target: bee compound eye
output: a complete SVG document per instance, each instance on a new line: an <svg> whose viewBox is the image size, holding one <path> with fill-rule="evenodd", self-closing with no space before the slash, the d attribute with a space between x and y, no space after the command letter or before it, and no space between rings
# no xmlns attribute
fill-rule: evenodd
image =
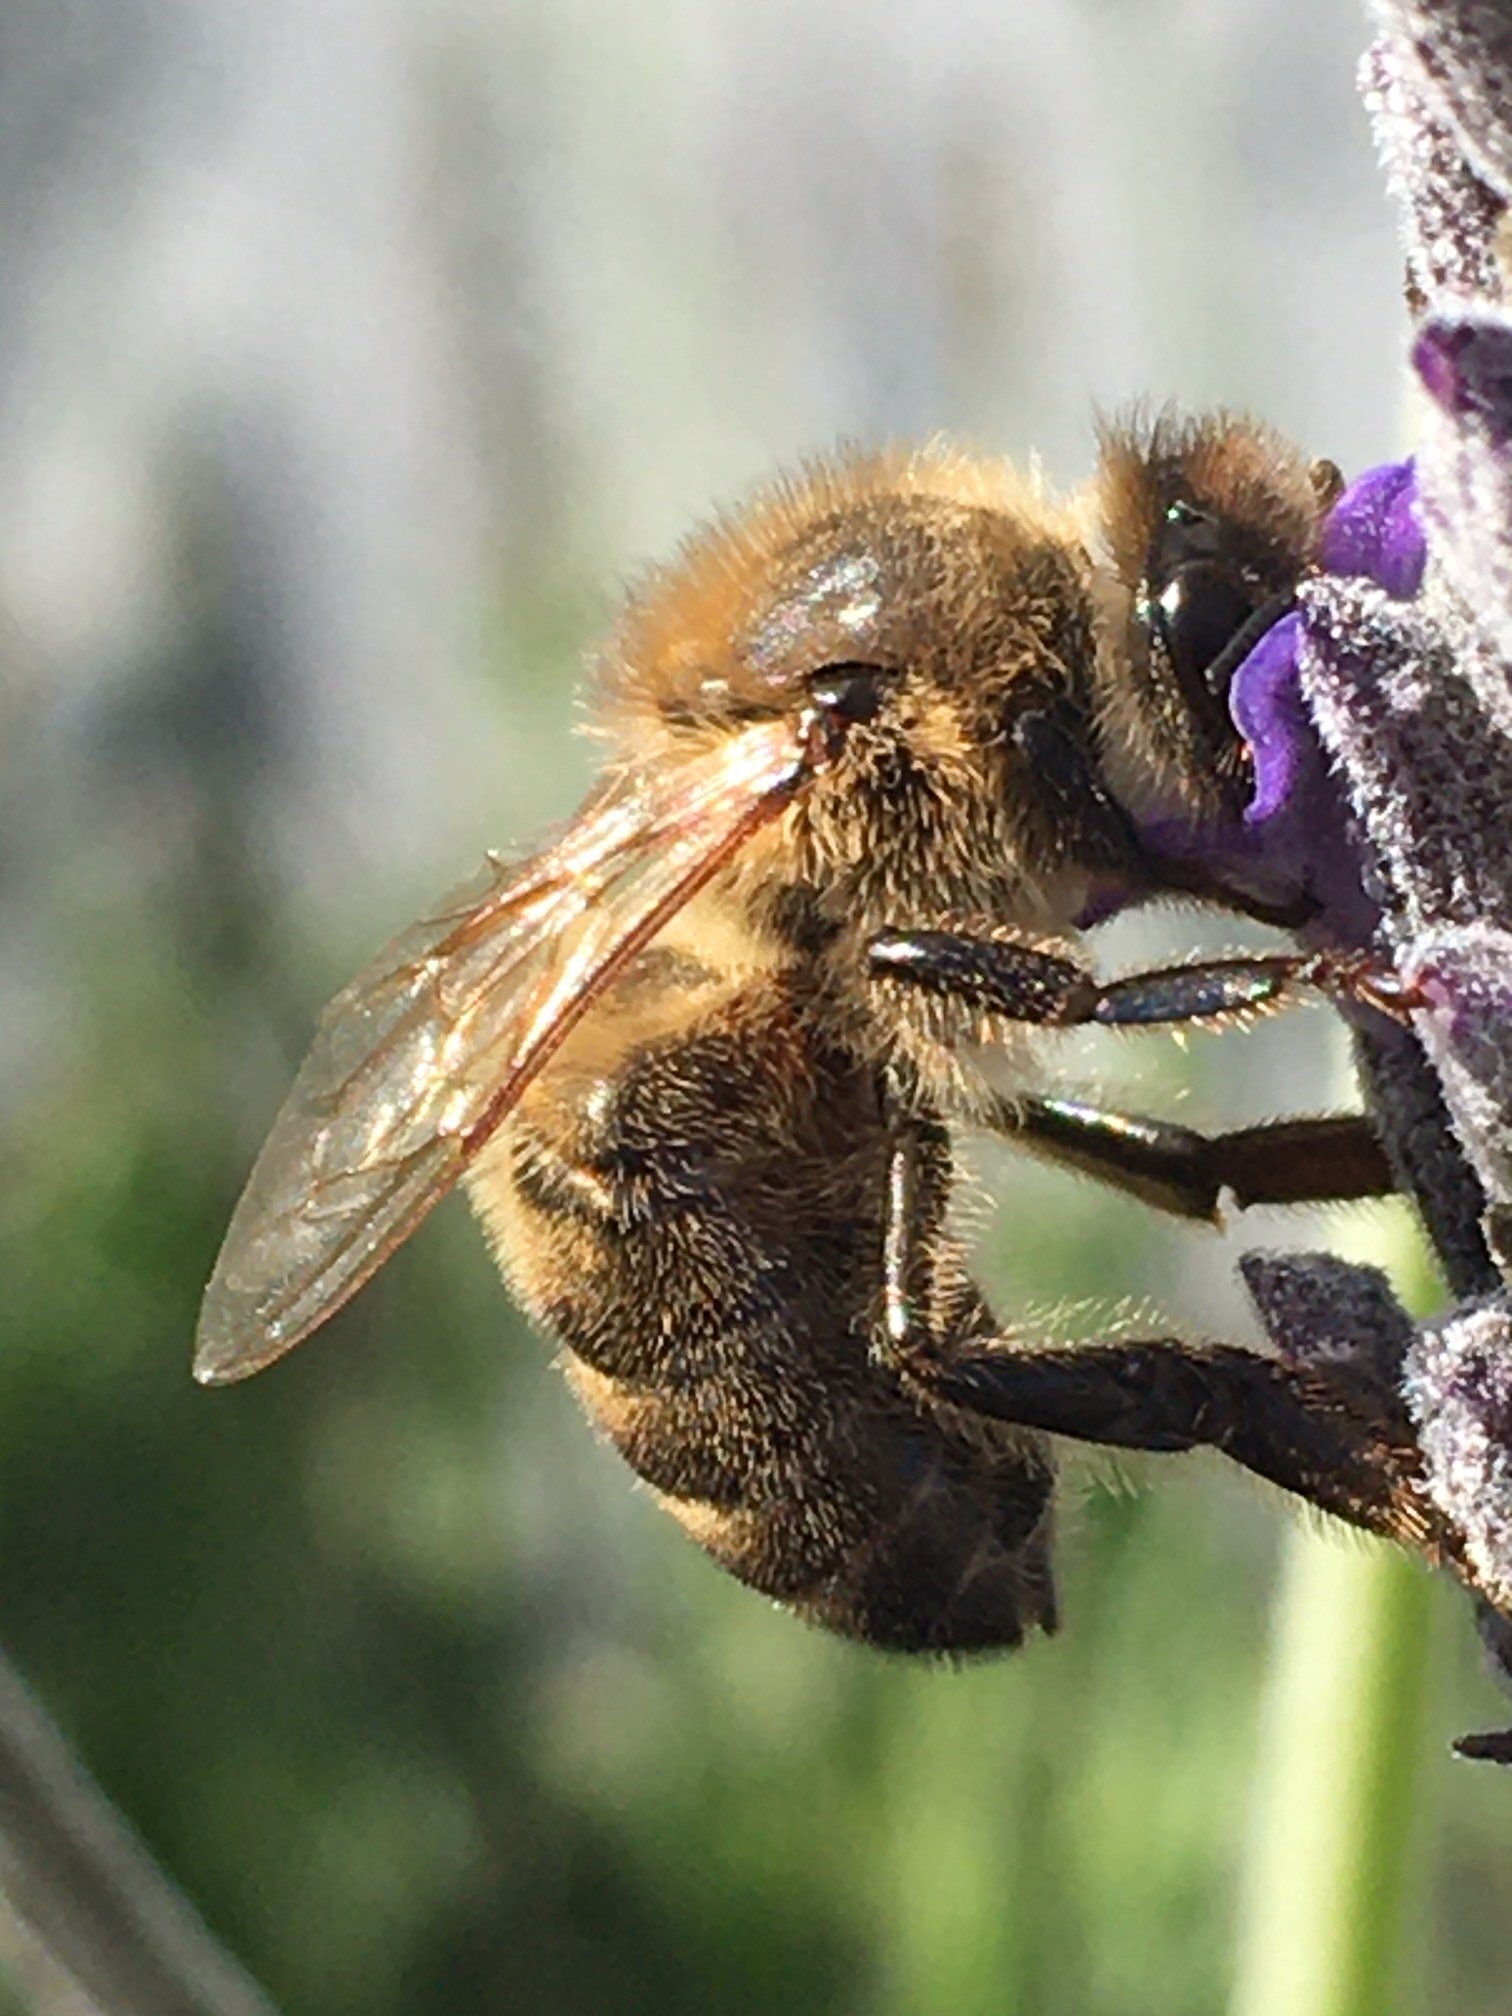
<svg viewBox="0 0 1512 2016"><path fill-rule="evenodd" d="M874 665L842 662L826 666L808 678L808 690L813 703L838 727L846 729L875 719L895 681L895 675L885 668Z"/></svg>
<svg viewBox="0 0 1512 2016"><path fill-rule="evenodd" d="M1233 568L1211 560L1194 560L1176 567L1153 603L1153 626L1176 675L1186 690L1216 689L1237 662L1230 648L1250 623L1262 598Z"/></svg>

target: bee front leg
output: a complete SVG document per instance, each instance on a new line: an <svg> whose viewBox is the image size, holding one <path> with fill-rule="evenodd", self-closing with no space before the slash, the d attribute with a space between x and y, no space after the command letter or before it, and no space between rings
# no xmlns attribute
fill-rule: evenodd
<svg viewBox="0 0 1512 2016"><path fill-rule="evenodd" d="M947 1192L939 1129L931 1123L901 1129L890 1158L885 1253L885 1318L877 1352L930 1399L967 1413L1092 1444L1167 1454L1212 1447L1268 1481L1349 1522L1421 1549L1432 1558L1457 1559L1457 1543L1423 1490L1418 1442L1398 1398L1341 1364L1293 1365L1237 1346L1191 1344L1174 1337L1043 1345L977 1334L974 1323L951 1330L932 1322L931 1256L939 1240Z"/></svg>
<svg viewBox="0 0 1512 2016"><path fill-rule="evenodd" d="M1404 1012L1408 997L1389 976L1363 958L1286 955L1218 960L1156 969L1103 984L1080 963L1027 943L921 930L878 934L867 949L872 973L1004 1018L1039 1026L1156 1026L1226 1018L1281 1005L1308 988ZM981 1116L987 1124L1029 1148L1179 1215L1214 1220L1224 1191L1242 1208L1261 1203L1303 1203L1390 1195L1398 1186L1389 1160L1364 1116L1322 1116L1280 1120L1210 1136L1165 1121L1101 1110L1082 1101L1032 1098L999 1101Z"/></svg>
<svg viewBox="0 0 1512 2016"><path fill-rule="evenodd" d="M1230 1020L1283 1006L1310 991L1373 1009L1401 1021L1420 1003L1390 970L1360 953L1313 953L1240 956L1171 965L1101 983L1083 964L1024 941L921 930L879 932L866 949L872 975L889 978L1007 1019L1054 1027L1093 1025L1134 1027Z"/></svg>

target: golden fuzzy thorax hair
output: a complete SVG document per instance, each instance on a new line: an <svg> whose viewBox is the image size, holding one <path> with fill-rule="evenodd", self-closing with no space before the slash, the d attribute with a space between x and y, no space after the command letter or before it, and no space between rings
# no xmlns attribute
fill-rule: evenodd
<svg viewBox="0 0 1512 2016"><path fill-rule="evenodd" d="M1076 573L1081 532L1071 511L1051 502L1036 479L940 442L924 448L848 454L811 463L690 537L671 563L650 571L630 600L603 652L600 683L603 723L642 756L664 723L678 734L791 708L805 678L827 664L853 662L930 672L956 686L1003 670L1003 641L1034 571L1033 554L1052 555L1061 593ZM1023 656L1016 638L1008 661Z"/></svg>
<svg viewBox="0 0 1512 2016"><path fill-rule="evenodd" d="M896 677L885 715L852 735L841 763L809 790L783 838L796 838L795 875L822 888L842 880L846 916L865 923L875 910L868 893L886 883L889 903L921 901L934 913L948 888L955 911L1036 913L1063 908L1058 886L1063 848L1012 743L1014 715L1072 690L1087 700L1095 651L1088 560L1075 514L1011 467L941 445L819 461L693 537L673 562L647 576L614 629L601 660L597 725L621 763L673 762L743 723L801 707L807 682L826 667L866 666Z"/></svg>
<svg viewBox="0 0 1512 2016"><path fill-rule="evenodd" d="M957 729L994 731L1005 689L1033 679L1085 689L1108 777L1122 803L1202 822L1214 816L1239 754L1231 740L1218 749L1194 715L1193 699L1150 652L1148 572L1164 518L1178 499L1224 523L1239 563L1261 580L1287 584L1311 562L1322 502L1317 471L1273 429L1222 411L1197 418L1137 415L1099 427L1099 466L1092 482L1069 500L1056 500L1038 476L945 442L814 460L691 536L671 562L649 571L631 596L601 655L594 726L631 762L688 750L690 737L792 706L805 678L827 664L855 662L892 667L968 706L949 726L937 711L930 740L942 765L960 759Z"/></svg>

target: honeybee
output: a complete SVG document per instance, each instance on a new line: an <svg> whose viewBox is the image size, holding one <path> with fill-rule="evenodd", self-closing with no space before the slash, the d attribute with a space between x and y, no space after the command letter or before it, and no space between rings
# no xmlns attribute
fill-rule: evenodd
<svg viewBox="0 0 1512 2016"><path fill-rule="evenodd" d="M883 1648L950 1654L1010 1646L1056 1621L1050 1557L1055 1435L1151 1451L1209 1446L1354 1523L1444 1553L1408 1424L1337 1372L1172 1338L1036 1347L1004 1334L975 1284L950 1219L956 1127L989 1127L1173 1211L1212 1218L1224 1191L1242 1203L1377 1195L1394 1179L1364 1118L1304 1118L1218 1136L1095 1109L1048 1088L1036 1066L1036 1032L1086 1022L1136 1027L1232 1017L1313 989L1390 1006L1363 960L1310 952L1204 962L1101 982L1079 948L1082 931L1113 910L1175 892L1288 926L1305 923L1308 900L1203 846L1239 821L1251 774L1225 699L1235 666L1307 574L1337 476L1252 422L1222 414L1106 427L1094 482L1065 503L1005 466L941 445L818 462L695 537L633 596L603 651L593 726L604 747L600 782L563 834L522 863L500 861L397 939L333 1001L239 1203L203 1304L196 1373L211 1383L251 1374L296 1344L349 1298L460 1178L523 1307L560 1342L568 1377L590 1415L687 1533L739 1579L824 1626Z"/></svg>

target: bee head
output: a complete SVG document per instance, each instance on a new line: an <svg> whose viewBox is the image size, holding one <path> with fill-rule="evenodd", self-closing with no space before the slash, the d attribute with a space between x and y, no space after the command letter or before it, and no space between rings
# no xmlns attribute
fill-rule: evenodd
<svg viewBox="0 0 1512 2016"><path fill-rule="evenodd" d="M1253 789L1248 755L1229 713L1229 685L1253 642L1287 609L1299 581L1313 563L1320 522L1341 481L1330 463L1309 464L1271 429L1220 412L1189 420L1165 415L1104 426L1098 473L1084 503L1087 541L1096 556L1099 609L1098 714L1108 784L1142 831L1195 834L1236 824Z"/></svg>

